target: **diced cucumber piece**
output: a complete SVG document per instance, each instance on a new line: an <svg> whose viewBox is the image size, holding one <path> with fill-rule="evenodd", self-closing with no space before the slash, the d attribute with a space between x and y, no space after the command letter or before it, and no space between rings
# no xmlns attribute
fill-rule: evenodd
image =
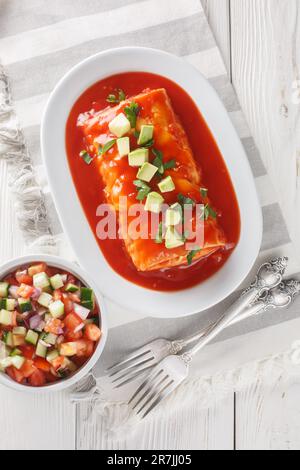
<svg viewBox="0 0 300 470"><path fill-rule="evenodd" d="M137 174L137 178L141 180L146 182L150 182L156 173L157 173L158 169L157 167L147 162L142 165Z"/></svg>
<svg viewBox="0 0 300 470"><path fill-rule="evenodd" d="M154 130L154 126L152 125L142 125L138 141L138 145L143 145L147 143L153 138Z"/></svg>
<svg viewBox="0 0 300 470"><path fill-rule="evenodd" d="M14 327L12 333L14 334L12 335L26 336L27 332L26 328L24 327Z"/></svg>
<svg viewBox="0 0 300 470"><path fill-rule="evenodd" d="M145 148L140 148L129 153L128 158L129 165L132 167L139 167L143 165L145 163L149 161L149 150Z"/></svg>
<svg viewBox="0 0 300 470"><path fill-rule="evenodd" d="M92 301L94 297L94 294L92 289L86 287L82 287L81 290L81 301Z"/></svg>
<svg viewBox="0 0 300 470"><path fill-rule="evenodd" d="M184 245L185 242L184 241L182 237L177 231L174 227L168 227L166 232L165 241L165 245L167 249L173 249Z"/></svg>
<svg viewBox="0 0 300 470"><path fill-rule="evenodd" d="M0 310L2 309L6 309L5 308L6 302L5 304L5 299L0 298Z"/></svg>
<svg viewBox="0 0 300 470"><path fill-rule="evenodd" d="M27 312L32 311L32 305L29 299L19 298L18 301L19 307L21 312L23 313Z"/></svg>
<svg viewBox="0 0 300 470"><path fill-rule="evenodd" d="M46 358L47 351L47 347L45 346L39 341L37 345L35 354L40 357L45 358Z"/></svg>
<svg viewBox="0 0 300 470"><path fill-rule="evenodd" d="M71 372L75 372L77 370L77 366L69 359L66 357L65 356L64 361L60 369L66 369L70 371Z"/></svg>
<svg viewBox="0 0 300 470"><path fill-rule="evenodd" d="M33 276L33 283L36 288L45 289L49 287L50 286L50 282L48 277L46 273L44 272L40 272L42 273L38 273Z"/></svg>
<svg viewBox="0 0 300 470"><path fill-rule="evenodd" d="M9 284L6 282L0 282L0 297L4 298L7 297L8 297L8 292Z"/></svg>
<svg viewBox="0 0 300 470"><path fill-rule="evenodd" d="M74 342L69 342L67 343L62 343L60 347L60 355L69 357L73 356L77 354L77 344Z"/></svg>
<svg viewBox="0 0 300 470"><path fill-rule="evenodd" d="M3 299L4 306L3 308L9 311L14 311L16 304L15 299Z"/></svg>
<svg viewBox="0 0 300 470"><path fill-rule="evenodd" d="M4 337L4 341L7 346L12 347L14 346L13 341L13 337L12 332L6 332L5 336Z"/></svg>
<svg viewBox="0 0 300 470"><path fill-rule="evenodd" d="M54 360L59 356L59 352L57 350L53 350L53 351L48 352L46 357L47 361L51 363Z"/></svg>
<svg viewBox="0 0 300 470"><path fill-rule="evenodd" d="M17 356L12 357L12 364L15 368L19 370L20 369L21 369L25 361L25 358L21 356L15 355Z"/></svg>
<svg viewBox="0 0 300 470"><path fill-rule="evenodd" d="M13 315L11 311L8 311L4 309L3 308L0 312L0 324L6 326L11 326L13 323Z"/></svg>
<svg viewBox="0 0 300 470"><path fill-rule="evenodd" d="M169 176L165 178L157 185L162 193L165 193L173 191L175 189L175 185L171 176Z"/></svg>
<svg viewBox="0 0 300 470"><path fill-rule="evenodd" d="M44 320L47 324L48 321L52 319L52 315L50 313L46 313L44 317Z"/></svg>
<svg viewBox="0 0 300 470"><path fill-rule="evenodd" d="M0 365L1 369L5 369L12 366L13 365L12 360L14 358L10 357L7 357L1 360L0 361Z"/></svg>
<svg viewBox="0 0 300 470"><path fill-rule="evenodd" d="M25 336L25 341L35 346L37 344L39 336L38 333L34 332L33 330L29 330L27 333L26 338Z"/></svg>
<svg viewBox="0 0 300 470"><path fill-rule="evenodd" d="M115 117L109 124L109 128L110 132L119 138L122 137L126 134L131 130L131 125L129 121L123 113L121 113Z"/></svg>
<svg viewBox="0 0 300 470"><path fill-rule="evenodd" d="M77 285L70 283L66 286L66 292L74 293L78 291L79 289L79 287Z"/></svg>
<svg viewBox="0 0 300 470"><path fill-rule="evenodd" d="M11 351L10 356L12 357L17 356L21 356L22 354L21 350L17 348L15 348Z"/></svg>
<svg viewBox="0 0 300 470"><path fill-rule="evenodd" d="M85 301L81 302L81 306L90 311L94 310L95 304L93 300L89 301Z"/></svg>
<svg viewBox="0 0 300 470"><path fill-rule="evenodd" d="M64 283L60 274L56 274L50 278L50 282L52 287L54 290L62 288L64 285Z"/></svg>
<svg viewBox="0 0 300 470"><path fill-rule="evenodd" d="M161 212L161 208L164 201L164 199L159 193L155 192L150 192L147 197L145 206L145 210L148 211L155 213L157 213L157 214Z"/></svg>
<svg viewBox="0 0 300 470"><path fill-rule="evenodd" d="M64 314L64 305L62 301L58 300L49 305L49 310L53 318L59 318L63 316Z"/></svg>
<svg viewBox="0 0 300 470"><path fill-rule="evenodd" d="M130 152L130 141L129 137L123 137L118 139L117 140L117 146L120 157L122 157L127 156Z"/></svg>
<svg viewBox="0 0 300 470"><path fill-rule="evenodd" d="M38 300L38 303L43 306L47 308L49 308L48 307L50 303L53 299L53 297L49 294L45 292L43 292L40 296Z"/></svg>
<svg viewBox="0 0 300 470"><path fill-rule="evenodd" d="M12 337L13 339L13 343L14 347L17 347L25 344L25 337L20 335L14 335L13 333Z"/></svg>
<svg viewBox="0 0 300 470"><path fill-rule="evenodd" d="M181 204L177 203L173 205L166 211L165 220L165 224L167 227L172 226L174 226L178 224L182 221L182 209Z"/></svg>
<svg viewBox="0 0 300 470"><path fill-rule="evenodd" d="M55 345L58 337L57 335L50 333L48 333L48 335L47 333L43 339L45 342L53 346Z"/></svg>

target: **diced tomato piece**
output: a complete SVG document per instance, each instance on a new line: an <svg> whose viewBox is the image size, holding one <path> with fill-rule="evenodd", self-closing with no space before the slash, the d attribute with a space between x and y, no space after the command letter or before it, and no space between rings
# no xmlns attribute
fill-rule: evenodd
<svg viewBox="0 0 300 470"><path fill-rule="evenodd" d="M18 283L20 284L24 284L32 286L33 282L33 278L26 273L22 272L17 272L15 276Z"/></svg>
<svg viewBox="0 0 300 470"><path fill-rule="evenodd" d="M10 368L6 368L6 372L10 377L13 380L19 383L21 383L23 382L25 378L23 374L14 367L8 367Z"/></svg>
<svg viewBox="0 0 300 470"><path fill-rule="evenodd" d="M58 335L60 334L60 331L63 327L64 329L64 324L61 320L52 318L54 319L52 319L48 320L44 329L46 333L52 333Z"/></svg>
<svg viewBox="0 0 300 470"><path fill-rule="evenodd" d="M35 349L32 345L26 344L19 347L20 351L21 349L22 354L26 359L30 360L34 357L35 353Z"/></svg>
<svg viewBox="0 0 300 470"><path fill-rule="evenodd" d="M29 384L35 387L39 387L42 386L46 384L46 377L43 371L37 369L29 378Z"/></svg>
<svg viewBox="0 0 300 470"><path fill-rule="evenodd" d="M28 271L30 275L30 276L34 276L34 275L39 273L44 272L46 271L47 267L46 263L39 263L41 264L34 265L29 268Z"/></svg>
<svg viewBox="0 0 300 470"><path fill-rule="evenodd" d="M73 301L69 298L67 294L63 294L62 301L64 304L65 313L67 314L72 312L74 309Z"/></svg>
<svg viewBox="0 0 300 470"><path fill-rule="evenodd" d="M45 375L47 383L53 383L58 381L59 379L60 378L54 375L50 372L46 372L48 373L45 373Z"/></svg>
<svg viewBox="0 0 300 470"><path fill-rule="evenodd" d="M80 297L77 294L73 293L69 293L68 296L71 301L76 303L80 303L81 301Z"/></svg>
<svg viewBox="0 0 300 470"><path fill-rule="evenodd" d="M82 319L76 314L73 312L66 316L64 320L65 326L68 332L74 332L75 329L83 323Z"/></svg>
<svg viewBox="0 0 300 470"><path fill-rule="evenodd" d="M57 289L53 291L52 295L55 301L63 299L62 298L62 292L58 289Z"/></svg>
<svg viewBox="0 0 300 470"><path fill-rule="evenodd" d="M65 358L63 356L59 356L51 362L53 369L56 370L60 368L64 362Z"/></svg>
<svg viewBox="0 0 300 470"><path fill-rule="evenodd" d="M17 311L13 311L12 314L12 325L13 327L17 326Z"/></svg>
<svg viewBox="0 0 300 470"><path fill-rule="evenodd" d="M43 372L48 372L51 370L51 366L49 362L42 358L38 357L34 359L34 365L40 370L45 371Z"/></svg>
<svg viewBox="0 0 300 470"><path fill-rule="evenodd" d="M97 325L93 324L89 324L85 326L84 337L89 340L96 342L100 340L101 334L102 334L100 329Z"/></svg>
<svg viewBox="0 0 300 470"><path fill-rule="evenodd" d="M67 342L71 342L79 340L83 337L83 333L82 331L74 332L68 331L66 334L65 339Z"/></svg>
<svg viewBox="0 0 300 470"><path fill-rule="evenodd" d="M19 284L15 277L11 275L8 276L4 278L4 282L6 282L11 286L19 286Z"/></svg>
<svg viewBox="0 0 300 470"><path fill-rule="evenodd" d="M29 378L36 370L36 368L32 360L26 360L23 365L20 371L23 375L25 378Z"/></svg>
<svg viewBox="0 0 300 470"><path fill-rule="evenodd" d="M33 287L26 284L21 284L17 292L17 295L21 296L21 297L26 299L30 298L34 291L34 289Z"/></svg>
<svg viewBox="0 0 300 470"><path fill-rule="evenodd" d="M93 354L94 350L94 344L93 342L86 339L82 339L77 341L76 340L77 350L77 356L80 357L89 357Z"/></svg>

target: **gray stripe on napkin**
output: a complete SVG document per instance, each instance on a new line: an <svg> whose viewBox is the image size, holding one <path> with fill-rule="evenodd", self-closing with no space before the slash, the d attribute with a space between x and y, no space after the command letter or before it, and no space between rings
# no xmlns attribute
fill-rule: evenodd
<svg viewBox="0 0 300 470"><path fill-rule="evenodd" d="M139 2L140 0L107 0L64 0L62 6L62 0L53 0L41 2L41 0L0 0L0 38L16 34L49 25L75 17L90 15L96 13L113 10L127 5Z"/></svg>
<svg viewBox="0 0 300 470"><path fill-rule="evenodd" d="M262 211L263 213L263 233L262 250L267 250L279 246L284 245L291 242L290 238L282 213L281 209L278 203L276 203L271 205L263 207Z"/></svg>
<svg viewBox="0 0 300 470"><path fill-rule="evenodd" d="M12 89L14 100L20 100L32 96L50 92L59 80L69 69L82 60L89 56L106 49L132 45L158 48L180 56L189 55L213 47L215 43L210 31L207 27L205 16L201 13L165 24L151 27L140 31L136 31L117 36L102 38L80 44L74 47L46 55L37 57L7 66L7 70L12 82Z"/></svg>
<svg viewBox="0 0 300 470"><path fill-rule="evenodd" d="M256 145L254 140L251 136L247 138L243 138L242 141L244 147L253 173L254 177L258 177L266 175L267 173L266 169L263 163Z"/></svg>
<svg viewBox="0 0 300 470"><path fill-rule="evenodd" d="M232 112L237 111L241 109L237 96L231 84L228 80L227 74L221 76L215 77L209 80L212 86L214 87L226 108L228 112Z"/></svg>

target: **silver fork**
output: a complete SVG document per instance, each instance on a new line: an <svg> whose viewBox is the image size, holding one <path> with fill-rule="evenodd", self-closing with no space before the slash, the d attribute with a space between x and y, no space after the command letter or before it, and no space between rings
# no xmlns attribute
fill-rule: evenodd
<svg viewBox="0 0 300 470"><path fill-rule="evenodd" d="M249 291L236 302L217 323L216 322L196 344L193 348L181 355L171 355L162 360L153 370L149 376L136 391L129 402L138 415L143 419L163 400L173 392L188 376L190 363L196 354L230 324L249 300L253 292ZM276 294L279 305L286 306L286 303L290 304L294 297L300 290L300 283L297 281L290 281L290 292L289 299L283 297L280 287Z"/></svg>
<svg viewBox="0 0 300 470"><path fill-rule="evenodd" d="M177 354L189 345L201 338L209 331L207 327L190 336L182 340L172 341L164 339L157 339L140 348L128 356L123 360L107 369L108 375L115 388L119 388L133 381L140 375L148 371L168 355ZM281 282L287 263L287 258L279 258L261 266L254 282L251 286L259 285L267 289ZM248 308L230 323L231 325L251 316L256 315L265 310L272 307L272 304L266 306L265 299L263 296L257 303Z"/></svg>

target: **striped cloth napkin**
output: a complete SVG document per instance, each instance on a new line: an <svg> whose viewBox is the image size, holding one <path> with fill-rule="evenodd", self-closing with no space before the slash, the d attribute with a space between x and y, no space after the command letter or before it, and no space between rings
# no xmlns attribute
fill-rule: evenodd
<svg viewBox="0 0 300 470"><path fill-rule="evenodd" d="M27 0L20 5L19 0L11 0L1 5L0 28L0 60L3 66L0 70L0 156L6 159L11 169L11 186L16 198L16 207L21 227L27 242L36 248L64 256L72 256L56 213L48 186L41 158L39 139L41 117L49 94L59 79L73 66L86 57L105 49L132 45L158 48L182 56L199 70L212 84L223 101L243 143L251 165L263 210L264 230L262 249L258 263L275 255L285 255L291 257L290 274L300 271L300 267L296 262L289 234L271 182L252 137L238 101L227 75L225 67L199 0L75 0L54 0L37 4L35 0ZM175 335L190 330L215 318L237 294L233 295L223 303L202 315L176 321L143 319L143 313L138 317L110 303L110 318L112 327L139 320L126 328L135 336L139 335L141 342L148 340L147 331L154 337L164 331L166 335ZM296 317L296 308L292 308L288 313L265 316L230 329L231 336ZM130 346L131 334L123 335L124 349Z"/></svg>

